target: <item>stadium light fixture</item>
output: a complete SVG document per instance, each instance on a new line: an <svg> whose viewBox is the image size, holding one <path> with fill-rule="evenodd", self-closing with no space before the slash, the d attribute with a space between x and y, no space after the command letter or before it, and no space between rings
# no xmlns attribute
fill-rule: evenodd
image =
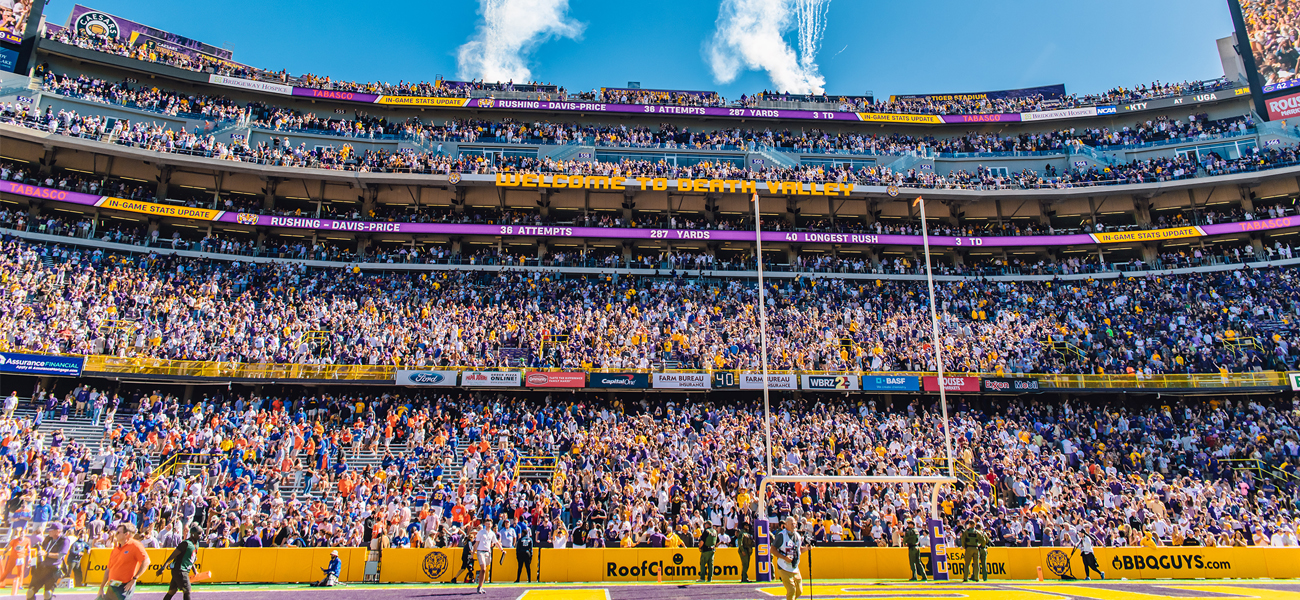
<svg viewBox="0 0 1300 600"><path fill-rule="evenodd" d="M951 436L946 398L946 387L944 379L944 365L942 355L942 343L939 324L928 233L928 226L926 217L925 204L922 196L918 196L913 206L919 206L922 224L923 242L923 250L925 257L926 271L932 326L932 342L934 349L936 364L937 386L939 391L944 430L945 445L946 449L948 477L955 478L955 470Z"/></svg>

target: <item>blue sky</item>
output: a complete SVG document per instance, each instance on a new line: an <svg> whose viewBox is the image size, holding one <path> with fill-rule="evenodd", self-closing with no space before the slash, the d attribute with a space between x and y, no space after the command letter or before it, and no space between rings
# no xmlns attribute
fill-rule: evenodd
<svg viewBox="0 0 1300 600"><path fill-rule="evenodd" d="M1233 32L1226 0L1096 0L1080 2L932 0L926 3L831 0L818 63L829 94L863 94L969 92L1061 83L1071 92L1089 93L1142 82L1213 78L1223 74L1214 41ZM333 2L225 0L219 3L162 2L141 0L83 0L84 5L233 50L235 60L259 67L322 74L354 80L431 80L439 74L455 79L458 48L472 37L481 20L478 2ZM536 46L527 61L534 78L579 90L638 81L646 88L717 90L729 98L773 87L767 72L745 71L728 84L717 83L705 58L705 43L713 37L720 0L677 0L660 2L569 0L566 18L583 24L581 37L551 39ZM52 0L46 10L48 22L64 24L74 1Z"/></svg>

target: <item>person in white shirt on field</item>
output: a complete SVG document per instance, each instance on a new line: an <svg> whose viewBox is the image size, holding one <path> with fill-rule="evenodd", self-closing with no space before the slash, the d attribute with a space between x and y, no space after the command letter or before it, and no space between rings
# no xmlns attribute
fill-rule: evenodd
<svg viewBox="0 0 1300 600"><path fill-rule="evenodd" d="M476 578L477 588L476 592L481 594L486 593L483 587L485 582L486 574L491 565L493 548L503 550L502 546L493 521L489 520L484 523L475 536L475 549L477 561L477 567Z"/></svg>

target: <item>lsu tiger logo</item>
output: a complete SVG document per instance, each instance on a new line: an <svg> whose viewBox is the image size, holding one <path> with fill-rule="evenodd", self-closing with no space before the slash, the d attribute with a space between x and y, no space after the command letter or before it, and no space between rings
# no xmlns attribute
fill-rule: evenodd
<svg viewBox="0 0 1300 600"><path fill-rule="evenodd" d="M242 213L237 214L237 223L244 225L256 225L259 219L257 214Z"/></svg>

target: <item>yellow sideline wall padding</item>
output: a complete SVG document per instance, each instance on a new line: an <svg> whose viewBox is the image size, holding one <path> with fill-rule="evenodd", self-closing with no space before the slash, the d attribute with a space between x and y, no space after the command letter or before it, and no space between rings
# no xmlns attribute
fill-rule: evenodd
<svg viewBox="0 0 1300 600"><path fill-rule="evenodd" d="M1300 548L1259 548L1160 547L1156 548L1096 548L1096 559L1108 578L1149 579L1300 578ZM557 549L539 548L533 552L533 580L547 582L576 582L657 581L691 581L699 578L699 549L645 549L633 548ZM328 565L331 548L232 548L198 550L198 571L213 571L211 582L303 583L321 579L321 569ZM820 547L804 551L801 567L807 579L908 579L907 550L903 548ZM989 579L1035 580L1039 566L1046 580L1059 580L1064 576L1084 578L1082 557L1070 548L992 548L988 550L987 560ZM379 578L381 582L448 582L461 569L461 549L392 549L383 551ZM740 560L735 548L721 548L714 553L715 581L739 581ZM338 548L342 564L341 581L362 581L367 551L361 548ZM514 550L493 553L492 581L513 583L517 564ZM103 580L110 549L92 549L86 557L87 581L95 585ZM171 574L160 569L171 549L150 549L152 563L143 583L168 583ZM949 568L953 579L964 577L964 550L948 549ZM754 565L751 561L748 579L754 579Z"/></svg>

